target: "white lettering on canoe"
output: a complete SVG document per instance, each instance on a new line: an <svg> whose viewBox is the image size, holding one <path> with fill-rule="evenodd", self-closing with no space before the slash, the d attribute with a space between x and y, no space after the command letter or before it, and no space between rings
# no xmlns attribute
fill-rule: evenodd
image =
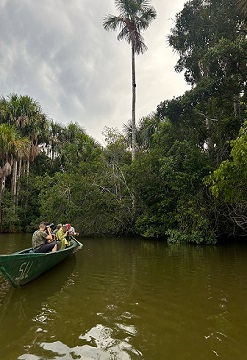
<svg viewBox="0 0 247 360"><path fill-rule="evenodd" d="M20 276L15 279L17 281L23 280L24 279L28 277L29 276L29 272L31 268L33 263L32 261L27 261L29 262L25 262L21 264L19 270Z"/></svg>

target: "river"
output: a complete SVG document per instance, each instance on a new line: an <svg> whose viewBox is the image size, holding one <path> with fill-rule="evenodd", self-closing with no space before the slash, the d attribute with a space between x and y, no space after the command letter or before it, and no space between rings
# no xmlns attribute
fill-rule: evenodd
<svg viewBox="0 0 247 360"><path fill-rule="evenodd" d="M222 246L187 246L167 245L165 242L123 238L86 239L80 238L83 248L62 263L32 282L19 289L14 289L0 275L0 360L53 360L57 359L110 360L207 360L213 359L234 360L247 360L247 304L247 244L229 244ZM29 246L31 235L0 235L1 253L10 253Z"/></svg>

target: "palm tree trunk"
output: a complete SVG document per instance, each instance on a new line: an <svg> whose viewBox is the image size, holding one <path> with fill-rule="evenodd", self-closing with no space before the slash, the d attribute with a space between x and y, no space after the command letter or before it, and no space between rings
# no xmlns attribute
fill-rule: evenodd
<svg viewBox="0 0 247 360"><path fill-rule="evenodd" d="M3 221L3 215L2 196L3 191L2 190L2 183L3 179L1 177L0 181L1 179L0 186L0 233L2 233L3 227L2 225Z"/></svg>
<svg viewBox="0 0 247 360"><path fill-rule="evenodd" d="M20 183L20 179L22 171L22 160L20 157L19 162L18 170L17 181L17 188L16 201L17 206L19 202L19 197Z"/></svg>
<svg viewBox="0 0 247 360"><path fill-rule="evenodd" d="M27 178L29 176L30 168L30 159L27 160L26 168L26 172Z"/></svg>
<svg viewBox="0 0 247 360"><path fill-rule="evenodd" d="M5 185L6 177L4 174L2 178L1 177L0 188L0 233L2 233L3 229L3 196L5 188Z"/></svg>
<svg viewBox="0 0 247 360"><path fill-rule="evenodd" d="M3 194L5 190L6 176L4 175L1 182L1 194Z"/></svg>
<svg viewBox="0 0 247 360"><path fill-rule="evenodd" d="M11 189L13 196L14 200L14 204L16 205L16 201L17 187L17 164L18 164L16 159L14 159L12 174Z"/></svg>
<svg viewBox="0 0 247 360"><path fill-rule="evenodd" d="M132 42L131 46L132 54L132 162L135 158L136 150L136 129L135 114L136 96L136 90L135 71L135 55L134 46Z"/></svg>
<svg viewBox="0 0 247 360"><path fill-rule="evenodd" d="M3 228L2 224L3 220L3 216L2 201L2 186L0 186L0 233L2 233Z"/></svg>

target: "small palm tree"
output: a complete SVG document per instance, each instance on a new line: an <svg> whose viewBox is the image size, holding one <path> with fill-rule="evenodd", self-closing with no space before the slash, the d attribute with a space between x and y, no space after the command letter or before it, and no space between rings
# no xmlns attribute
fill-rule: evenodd
<svg viewBox="0 0 247 360"><path fill-rule="evenodd" d="M38 155L40 148L39 149L40 144L48 143L49 123L46 115L42 111L41 107L38 102L34 100L28 96L19 96L16 94L10 94L6 100L3 96L0 100L0 123L6 123L15 126L20 132L23 137L28 137L31 143L30 152L29 156L27 159L26 170L27 176L29 173L30 162L34 161L35 157Z"/></svg>
<svg viewBox="0 0 247 360"><path fill-rule="evenodd" d="M150 4L150 0L115 0L116 7L119 12L119 16L109 15L103 19L103 26L107 31L112 30L121 29L116 39L120 40L124 39L131 44L132 68L132 161L135 157L136 139L135 107L136 101L136 91L135 68L135 54L145 53L144 52L148 47L144 44L144 40L140 32L147 29L151 22L156 16L156 11Z"/></svg>
<svg viewBox="0 0 247 360"><path fill-rule="evenodd" d="M2 232L2 222L3 216L2 201L2 197L5 191L5 186L6 178L12 174L11 188L14 198L14 202L16 206L17 200L18 172L18 162L24 157L28 155L30 146L30 141L26 138L21 136L19 132L17 131L13 125L9 125L8 123L0 124L0 185L0 232Z"/></svg>
<svg viewBox="0 0 247 360"><path fill-rule="evenodd" d="M136 148L140 151L148 151L149 148L152 141L153 136L157 131L160 121L156 113L153 112L146 116L140 119L139 125L136 129ZM123 131L125 135L125 138L128 144L130 144L131 140L132 126L131 122L123 125Z"/></svg>

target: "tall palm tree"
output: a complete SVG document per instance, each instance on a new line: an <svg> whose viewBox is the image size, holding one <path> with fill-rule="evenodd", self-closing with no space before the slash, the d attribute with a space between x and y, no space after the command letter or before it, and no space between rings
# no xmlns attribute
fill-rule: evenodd
<svg viewBox="0 0 247 360"><path fill-rule="evenodd" d="M151 22L156 16L156 11L150 4L150 0L115 0L115 6L119 12L119 16L109 15L103 19L103 26L106 31L119 29L120 31L117 37L118 40L125 40L131 44L132 73L132 161L135 157L136 139L135 104L136 106L136 92L135 59L135 54L145 53L144 52L148 47L144 44L144 40L140 32L147 29Z"/></svg>

